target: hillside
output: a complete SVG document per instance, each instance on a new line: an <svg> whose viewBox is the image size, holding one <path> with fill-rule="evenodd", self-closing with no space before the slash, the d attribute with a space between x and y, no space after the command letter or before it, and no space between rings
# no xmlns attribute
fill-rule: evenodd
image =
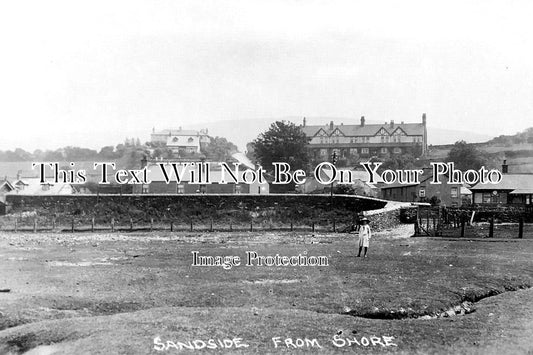
<svg viewBox="0 0 533 355"><path fill-rule="evenodd" d="M490 160L494 162L495 166L499 166L505 158L509 167L509 172L514 173L533 173L533 128L529 128L514 135L496 137L483 143L475 143L475 146L481 151L487 154ZM453 144L446 145L434 145L429 148L429 160L442 160L446 157ZM465 141L472 142L466 138Z"/></svg>

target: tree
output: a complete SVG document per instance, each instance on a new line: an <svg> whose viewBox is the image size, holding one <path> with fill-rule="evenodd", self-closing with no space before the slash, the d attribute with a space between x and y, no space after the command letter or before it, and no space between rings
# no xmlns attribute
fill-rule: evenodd
<svg viewBox="0 0 533 355"><path fill-rule="evenodd" d="M284 162L289 164L292 170L297 169L305 169L308 163L307 146L308 140L305 134L300 127L291 122L281 121L275 121L266 132L260 134L252 143L254 154L259 163L268 171L273 169L272 162Z"/></svg>
<svg viewBox="0 0 533 355"><path fill-rule="evenodd" d="M465 141L457 141L451 149L446 158L446 162L454 162L456 169L463 170L473 169L476 170L487 164L488 160L485 154L477 149L474 145L466 143Z"/></svg>
<svg viewBox="0 0 533 355"><path fill-rule="evenodd" d="M86 148L68 146L64 148L65 158L66 160L75 161L88 161L93 160L98 156L96 150L94 150Z"/></svg>
<svg viewBox="0 0 533 355"><path fill-rule="evenodd" d="M204 155L206 155L207 159L215 161L224 162L228 161L232 155L238 151L238 147L234 144L230 142L225 138L219 136L212 138L210 142L204 148L203 146L201 150Z"/></svg>
<svg viewBox="0 0 533 355"><path fill-rule="evenodd" d="M112 159L116 158L115 150L113 146L105 146L103 147L102 147L99 153L99 157L105 159Z"/></svg>
<svg viewBox="0 0 533 355"><path fill-rule="evenodd" d="M382 172L383 171L388 169L393 170L398 170L413 169L416 164L416 160L414 156L410 154L403 154L401 155L394 155L386 159L382 160L383 164L379 167L378 171ZM380 160L375 159L378 161Z"/></svg>

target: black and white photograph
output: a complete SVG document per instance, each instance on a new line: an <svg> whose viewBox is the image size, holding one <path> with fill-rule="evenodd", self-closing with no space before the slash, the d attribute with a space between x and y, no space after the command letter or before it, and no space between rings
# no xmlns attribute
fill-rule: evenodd
<svg viewBox="0 0 533 355"><path fill-rule="evenodd" d="M533 354L533 21L533 3L525 0L405 1L282 0L34 1L4 1L0 11L0 355L159 354Z"/></svg>

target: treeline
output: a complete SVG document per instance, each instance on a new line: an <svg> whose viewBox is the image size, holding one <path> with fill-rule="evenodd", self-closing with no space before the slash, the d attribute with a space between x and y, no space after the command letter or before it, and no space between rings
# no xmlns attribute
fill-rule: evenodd
<svg viewBox="0 0 533 355"><path fill-rule="evenodd" d="M118 159L131 155L133 152L142 151L148 148L147 144L142 145L139 138L127 138L124 143L119 144L115 146L107 146L103 147L98 151L93 149L69 146L53 150L44 150L36 149L32 153L18 147L14 150L0 151L0 161L6 162L25 161L93 161L105 159L107 160Z"/></svg>
<svg viewBox="0 0 533 355"><path fill-rule="evenodd" d="M498 136L487 142L487 143L492 144L501 144L505 145L520 144L533 144L533 126L525 130L514 135L502 135Z"/></svg>
<svg viewBox="0 0 533 355"><path fill-rule="evenodd" d="M93 149L70 146L65 147L54 150L48 150L44 151L39 149L31 152L18 148L14 150L0 151L0 162L37 161L51 162L56 161L118 161L122 162L124 167L128 168L132 168L138 165L143 156L149 158L157 158L170 159L179 157L195 159L206 158L215 161L229 161L232 154L238 151L237 146L225 138L216 136L218 137L211 137L211 143L201 146L201 152L195 152L191 153L183 149L176 151L169 148L164 144L147 142L142 144L139 138L126 138L124 142L114 146L104 146L99 151Z"/></svg>

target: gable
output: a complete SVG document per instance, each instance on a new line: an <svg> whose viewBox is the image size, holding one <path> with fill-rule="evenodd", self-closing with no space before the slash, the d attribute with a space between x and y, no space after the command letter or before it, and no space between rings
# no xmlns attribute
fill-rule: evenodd
<svg viewBox="0 0 533 355"><path fill-rule="evenodd" d="M382 127L373 135L378 135L383 136L390 135L390 132L389 134L388 130L383 127Z"/></svg>
<svg viewBox="0 0 533 355"><path fill-rule="evenodd" d="M345 136L345 134L338 128L336 128L331 134L331 136L337 136L335 137L341 136Z"/></svg>
<svg viewBox="0 0 533 355"><path fill-rule="evenodd" d="M405 136L407 135L405 131L400 127L397 127L392 133L391 135Z"/></svg>
<svg viewBox="0 0 533 355"><path fill-rule="evenodd" d="M329 135L323 130L325 129L320 128L315 134L314 136L321 137L328 137Z"/></svg>
<svg viewBox="0 0 533 355"><path fill-rule="evenodd" d="M11 191L15 189L8 181L2 181L4 182L0 183L0 192L7 192Z"/></svg>

